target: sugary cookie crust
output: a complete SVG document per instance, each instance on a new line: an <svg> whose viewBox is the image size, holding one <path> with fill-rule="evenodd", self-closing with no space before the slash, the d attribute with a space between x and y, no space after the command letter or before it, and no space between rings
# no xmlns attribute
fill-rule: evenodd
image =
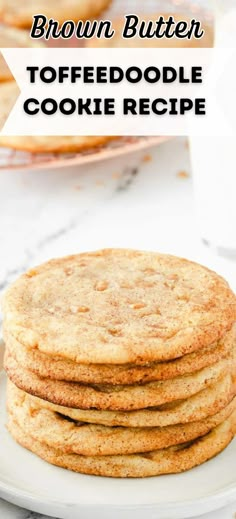
<svg viewBox="0 0 236 519"><path fill-rule="evenodd" d="M231 403L236 393L236 379L232 379L232 375L228 374L211 386L184 400L179 400L156 407L127 412L123 411L85 410L60 406L34 396L30 397L35 401L39 407L58 413L80 422L91 423L109 426L138 427L166 427L166 426L199 421L218 413Z"/></svg>
<svg viewBox="0 0 236 519"><path fill-rule="evenodd" d="M229 352L234 348L236 336L236 327L234 326L220 341L213 344L196 352L191 353L171 361L156 363L150 363L145 366L136 366L133 364L113 365L97 364L80 364L58 357L53 357L41 352L37 349L28 349L8 333L4 334L8 351L12 354L18 363L33 372L40 377L55 380L62 380L72 382L80 382L88 384L110 384L117 385L124 384L131 385L135 383L146 383L159 380L164 380L191 373L209 366L228 356Z"/></svg>
<svg viewBox="0 0 236 519"><path fill-rule="evenodd" d="M215 273L200 265L177 257L147 252L117 249L108 249L90 253L86 253L53 260L35 268L22 276L8 289L3 302L4 324L5 330L26 347L36 349L49 355L71 360L78 363L119 364L133 363L140 365L150 362L169 360L199 350L221 339L232 327L236 319L236 298L225 281Z"/></svg>
<svg viewBox="0 0 236 519"><path fill-rule="evenodd" d="M185 399L212 385L232 370L235 362L232 358L225 359L212 366L199 371L193 374L164 381L154 382L142 385L124 386L94 385L87 386L74 383L60 381L56 381L41 378L18 364L12 356L7 352L5 356L4 366L11 381L18 387L26 392L59 405L83 409L98 409L120 411L128 411L158 406L166 403L181 399Z"/></svg>
<svg viewBox="0 0 236 519"><path fill-rule="evenodd" d="M190 469L205 462L220 453L232 440L236 432L236 417L234 412L228 419L205 436L192 442L162 450L139 454L114 456L98 456L92 457L73 454L64 454L58 449L49 448L45 443L39 442L27 435L13 418L9 416L8 425L8 429L14 439L24 447L36 454L49 463L81 473L111 477L146 477L164 474L179 473Z"/></svg>
<svg viewBox="0 0 236 519"><path fill-rule="evenodd" d="M202 421L165 427L144 428L107 427L100 425L94 425L68 420L66 417L40 407L33 397L20 390L10 382L8 389L7 407L8 412L24 431L26 435L68 454L72 453L90 456L130 454L150 451L188 442L206 434L227 419L235 409L236 399L217 414Z"/></svg>

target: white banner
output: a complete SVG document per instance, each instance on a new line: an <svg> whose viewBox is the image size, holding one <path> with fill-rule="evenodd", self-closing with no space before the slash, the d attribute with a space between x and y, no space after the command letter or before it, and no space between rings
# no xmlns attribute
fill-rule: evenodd
<svg viewBox="0 0 236 519"><path fill-rule="evenodd" d="M236 134L236 103L235 96L236 74L236 49L106 49L63 49L2 49L1 51L20 88L21 92L1 132L6 135L206 135L232 136Z"/></svg>

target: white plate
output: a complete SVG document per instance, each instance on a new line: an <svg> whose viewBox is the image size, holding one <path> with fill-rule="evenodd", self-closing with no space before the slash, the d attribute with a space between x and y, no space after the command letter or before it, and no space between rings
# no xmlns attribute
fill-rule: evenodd
<svg viewBox="0 0 236 519"><path fill-rule="evenodd" d="M236 454L236 438L226 450L214 459L201 466L183 474L150 478L145 479L125 480L87 476L78 474L52 466L16 444L6 430L5 397L6 375L1 371L0 379L0 496L13 503L31 510L63 519L128 519L151 519L183 519L203 514L222 507L236 500L236 472L235 468Z"/></svg>

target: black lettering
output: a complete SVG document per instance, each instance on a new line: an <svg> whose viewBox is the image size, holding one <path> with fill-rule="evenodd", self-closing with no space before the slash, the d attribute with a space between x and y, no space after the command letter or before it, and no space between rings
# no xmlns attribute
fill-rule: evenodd
<svg viewBox="0 0 236 519"><path fill-rule="evenodd" d="M149 83L155 83L159 81L161 76L160 70L156 67L152 66L154 67L149 66L151 67L147 67L144 71L144 79Z"/></svg>
<svg viewBox="0 0 236 519"><path fill-rule="evenodd" d="M57 75L56 71L53 67L47 66L48 67L43 67L40 71L40 78L42 82L47 83L51 83L55 81L57 77Z"/></svg>
<svg viewBox="0 0 236 519"><path fill-rule="evenodd" d="M58 79L59 83L64 83L64 79L69 77L69 67L59 67L58 75Z"/></svg>
<svg viewBox="0 0 236 519"><path fill-rule="evenodd" d="M181 100L180 98L180 109L179 111L180 115L184 115L186 113L184 112L190 111L193 107L193 101L190 99L186 98L182 98Z"/></svg>
<svg viewBox="0 0 236 519"><path fill-rule="evenodd" d="M31 115L35 115L39 112L39 108L30 109L29 105L32 103L37 106L39 106L39 101L37 99L33 98L30 98L26 100L23 105L23 108L26 114Z"/></svg>
<svg viewBox="0 0 236 519"><path fill-rule="evenodd" d="M137 83L141 81L142 77L142 72L140 68L138 67L133 66L128 68L125 75L128 82L129 81L131 83ZM133 77L133 73L137 75Z"/></svg>
<svg viewBox="0 0 236 519"><path fill-rule="evenodd" d="M46 115L53 115L57 112L58 106L56 100L52 98L46 98L48 99L44 99L41 104L41 111ZM47 106L47 105L51 105L51 108Z"/></svg>
<svg viewBox="0 0 236 519"><path fill-rule="evenodd" d="M44 29L47 22L47 17L41 14L39 15L37 15L33 16L33 23L31 28L30 37L35 39L39 39L43 37L44 35Z"/></svg>
<svg viewBox="0 0 236 519"><path fill-rule="evenodd" d="M88 19L86 22L80 21L78 23L76 31L76 37L79 39L86 38L84 39L89 39L93 37L95 35L97 27L98 22L96 20L91 23Z"/></svg>
<svg viewBox="0 0 236 519"><path fill-rule="evenodd" d="M188 27L188 23L185 21L181 21L176 24L175 35L177 38L182 39L187 37L188 33L189 32L186 32Z"/></svg>
<svg viewBox="0 0 236 519"><path fill-rule="evenodd" d="M177 74L176 69L170 66L168 67L163 67L163 83L171 83L175 81L177 77Z"/></svg>
<svg viewBox="0 0 236 519"><path fill-rule="evenodd" d="M94 115L101 115L104 113L104 115L115 115L114 106L115 101L114 98L105 98L104 101L104 112L103 112L101 108L102 100L101 98L95 98L94 100L95 108L93 112Z"/></svg>
<svg viewBox="0 0 236 519"><path fill-rule="evenodd" d="M139 32L139 37L143 39L145 38L150 39L151 39L155 36L155 32L153 29L153 23L154 22L150 21L146 24L143 20L140 25Z"/></svg>
<svg viewBox="0 0 236 519"><path fill-rule="evenodd" d="M72 66L71 69L71 83L76 83L76 80L79 78L81 78L81 67L76 67Z"/></svg>
<svg viewBox="0 0 236 519"><path fill-rule="evenodd" d="M166 23L163 17L164 16L160 16L157 22L156 23L156 37L159 38L163 38L165 34L165 30L164 28L162 33L161 34L161 30Z"/></svg>
<svg viewBox="0 0 236 519"><path fill-rule="evenodd" d="M83 78L84 83L94 83L94 69L93 67L85 66L84 69L84 80Z"/></svg>
<svg viewBox="0 0 236 519"><path fill-rule="evenodd" d="M165 106L167 105L167 101L166 100L162 98L157 98L159 99L155 99L152 103L152 111L157 115L163 115L167 112L167 108L158 109L158 104L161 104Z"/></svg>
<svg viewBox="0 0 236 519"><path fill-rule="evenodd" d="M75 112L76 108L76 104L74 100L69 98L65 98L59 102L59 108L62 114L65 115L71 115ZM69 108L66 108L66 105L69 105Z"/></svg>
<svg viewBox="0 0 236 519"><path fill-rule="evenodd" d="M107 83L107 71L106 67L97 67L97 83Z"/></svg>
<svg viewBox="0 0 236 519"><path fill-rule="evenodd" d="M105 98L104 103L104 114L107 115L115 115L115 99L113 98Z"/></svg>
<svg viewBox="0 0 236 519"><path fill-rule="evenodd" d="M138 22L139 22L139 17L136 15L127 15L125 16L126 22L123 31L123 35L122 33L123 38L132 38L136 35Z"/></svg>
<svg viewBox="0 0 236 519"><path fill-rule="evenodd" d="M73 34L75 29L75 25L73 21L71 20L67 20L69 21L64 22L61 29L61 36L63 39L67 39L72 37Z"/></svg>
<svg viewBox="0 0 236 519"><path fill-rule="evenodd" d="M39 70L39 68L34 66L28 66L30 67L26 67L26 70L30 72L30 83L35 83L35 72Z"/></svg>
<svg viewBox="0 0 236 519"><path fill-rule="evenodd" d="M102 115L101 105L102 99L100 98L95 98L94 101L95 108L93 112L93 115Z"/></svg>
<svg viewBox="0 0 236 519"><path fill-rule="evenodd" d="M139 103L139 114L142 115L149 115L150 113L150 100L147 98L140 98Z"/></svg>
<svg viewBox="0 0 236 519"><path fill-rule="evenodd" d="M124 115L128 115L130 113L133 115L137 115L137 111L136 106L137 104L135 100L131 98L124 98L123 105L123 113Z"/></svg>
<svg viewBox="0 0 236 519"><path fill-rule="evenodd" d="M192 19L191 22L191 27L188 34L188 39L191 39L193 34L194 38L199 39L203 37L205 33L204 29L202 29L201 24L201 22L194 19Z"/></svg>
<svg viewBox="0 0 236 519"><path fill-rule="evenodd" d="M83 111L84 112L89 115L92 115L92 112L90 107L91 103L91 98L86 98L88 99L84 100L81 98L79 98L78 101L78 113L79 115L83 115Z"/></svg>
<svg viewBox="0 0 236 519"><path fill-rule="evenodd" d="M112 22L107 20L101 20L98 27L97 34L97 38L101 38L102 37L106 39L110 39L114 36L115 32L112 28Z"/></svg>
<svg viewBox="0 0 236 519"><path fill-rule="evenodd" d="M195 114L198 115L205 115L206 113L206 99L204 98L199 98L195 99Z"/></svg>
<svg viewBox="0 0 236 519"><path fill-rule="evenodd" d="M170 16L168 20L166 22L166 29L163 35L164 36L169 39L173 37L175 33L175 30L171 31L172 26L175 25L175 21L173 16Z"/></svg>
<svg viewBox="0 0 236 519"><path fill-rule="evenodd" d="M202 81L202 67L192 67L192 83L202 83L203 79Z"/></svg>
<svg viewBox="0 0 236 519"><path fill-rule="evenodd" d="M49 19L48 21L46 35L45 34L45 39L48 40L51 36L53 39L57 39L61 37L61 32L62 31L58 30L59 22L53 19Z"/></svg>
<svg viewBox="0 0 236 519"><path fill-rule="evenodd" d="M179 68L179 83L190 83L190 79L186 77L185 76L185 70L183 66L182 66L180 67Z"/></svg>
<svg viewBox="0 0 236 519"><path fill-rule="evenodd" d="M169 111L169 115L178 115L178 111L177 111L176 107L178 100L177 98L170 98L169 100L171 108Z"/></svg>
<svg viewBox="0 0 236 519"><path fill-rule="evenodd" d="M124 77L124 73L122 69L119 67L111 67L110 70L110 83L118 83L122 81Z"/></svg>

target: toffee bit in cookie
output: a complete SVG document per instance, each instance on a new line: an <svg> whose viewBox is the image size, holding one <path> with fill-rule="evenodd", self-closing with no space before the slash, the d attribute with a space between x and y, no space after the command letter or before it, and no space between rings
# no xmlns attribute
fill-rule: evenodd
<svg viewBox="0 0 236 519"><path fill-rule="evenodd" d="M90 308L86 306L73 306L73 304L70 308L71 313L75 314L80 313L84 313L89 312Z"/></svg>
<svg viewBox="0 0 236 519"><path fill-rule="evenodd" d="M98 281L95 285L95 290L99 291L103 291L107 290L108 286L108 282L106 281Z"/></svg>
<svg viewBox="0 0 236 519"><path fill-rule="evenodd" d="M36 269L33 269L29 270L27 273L26 271L26 276L30 278L36 276L38 272L37 271Z"/></svg>
<svg viewBox="0 0 236 519"><path fill-rule="evenodd" d="M144 303L140 302L141 303L134 303L130 305L131 308L136 309L141 309L145 307L146 305Z"/></svg>

